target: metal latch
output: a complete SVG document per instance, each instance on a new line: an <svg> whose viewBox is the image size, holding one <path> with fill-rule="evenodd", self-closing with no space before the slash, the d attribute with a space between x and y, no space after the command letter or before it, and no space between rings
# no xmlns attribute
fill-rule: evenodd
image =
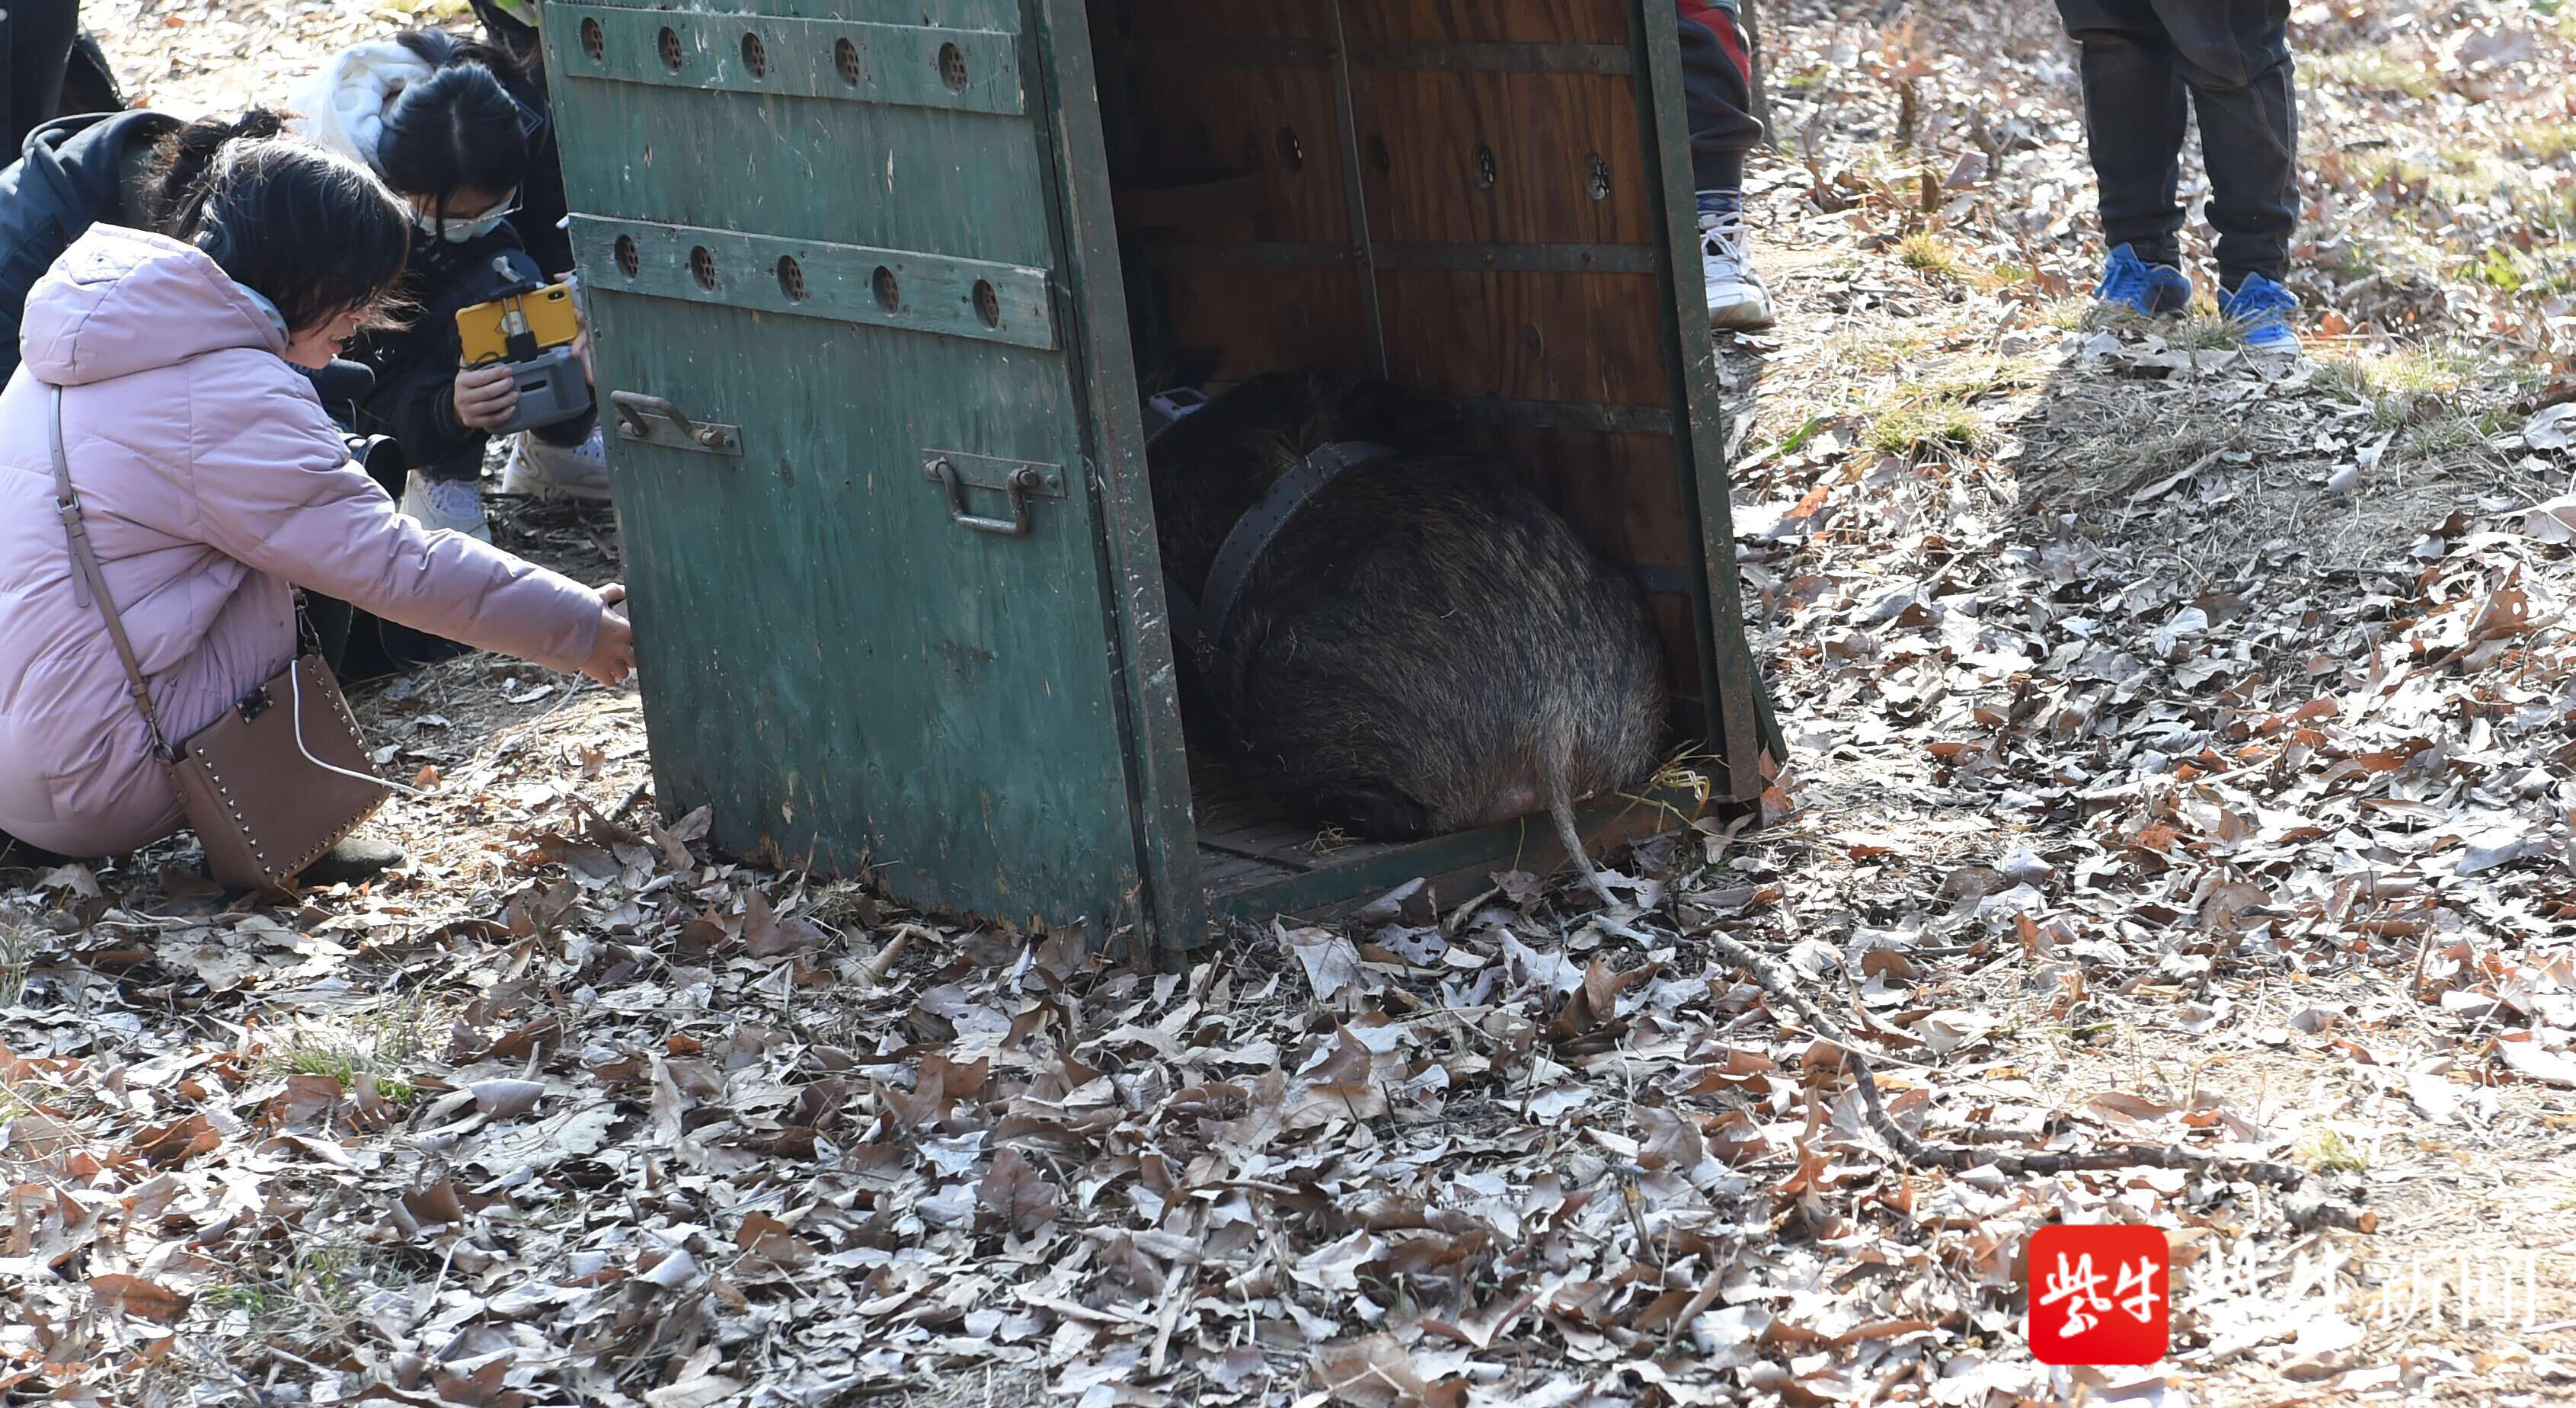
<svg viewBox="0 0 2576 1408"><path fill-rule="evenodd" d="M941 450L923 450L925 478L942 486L952 521L974 531L1014 537L1025 536L1030 529L1029 498L1062 498L1065 494L1061 466L1049 463L1008 460ZM1006 518L972 513L966 504L965 491L969 486L1005 493L1010 516Z"/></svg>
<svg viewBox="0 0 2576 1408"><path fill-rule="evenodd" d="M618 389L610 393L610 401L619 418L621 435L625 440L668 448L727 456L738 456L742 453L740 427L711 421L693 421L666 398Z"/></svg>

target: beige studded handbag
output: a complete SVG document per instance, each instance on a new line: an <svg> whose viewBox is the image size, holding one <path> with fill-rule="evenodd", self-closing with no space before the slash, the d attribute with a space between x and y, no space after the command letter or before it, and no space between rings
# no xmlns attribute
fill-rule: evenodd
<svg viewBox="0 0 2576 1408"><path fill-rule="evenodd" d="M62 440L62 388L52 387L51 442L59 512L78 574L75 593L96 600L158 754L180 795L185 815L203 845L211 878L227 887L255 890L281 887L375 812L391 788L376 772L337 680L321 658L305 652L174 749L167 737L83 523Z"/></svg>

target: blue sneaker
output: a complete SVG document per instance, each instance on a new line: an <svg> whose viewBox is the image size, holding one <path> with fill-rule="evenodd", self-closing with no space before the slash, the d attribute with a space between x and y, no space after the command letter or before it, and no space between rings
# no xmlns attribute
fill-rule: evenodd
<svg viewBox="0 0 2576 1408"><path fill-rule="evenodd" d="M2189 305L2193 290L2189 278L2175 266L2144 263L2127 243L2112 249L2095 295L2099 300L2128 308L2142 315L2156 315L2180 311Z"/></svg>
<svg viewBox="0 0 2576 1408"><path fill-rule="evenodd" d="M2237 325L2248 349L2256 352L2295 355L2301 346L2291 326L2291 316L2299 301L2282 285L2259 274L2248 274L2235 292L2222 294L2219 300L2221 314Z"/></svg>

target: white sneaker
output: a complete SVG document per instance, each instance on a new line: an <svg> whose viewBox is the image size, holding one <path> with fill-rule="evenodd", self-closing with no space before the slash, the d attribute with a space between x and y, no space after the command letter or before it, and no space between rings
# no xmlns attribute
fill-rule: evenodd
<svg viewBox="0 0 2576 1408"><path fill-rule="evenodd" d="M418 521L427 529L457 531L490 544L493 539L484 513L479 480L429 480L416 471L409 474L400 510Z"/></svg>
<svg viewBox="0 0 2576 1408"><path fill-rule="evenodd" d="M604 450L604 435L596 428L578 446L556 446L535 437L532 432L523 432L513 440L500 487L503 493L545 498L563 497L603 501L612 497Z"/></svg>
<svg viewBox="0 0 2576 1408"><path fill-rule="evenodd" d="M1747 234L1740 211L1700 216L1705 289L1709 324L1713 329L1750 330L1770 327L1774 320L1769 295L1748 261Z"/></svg>

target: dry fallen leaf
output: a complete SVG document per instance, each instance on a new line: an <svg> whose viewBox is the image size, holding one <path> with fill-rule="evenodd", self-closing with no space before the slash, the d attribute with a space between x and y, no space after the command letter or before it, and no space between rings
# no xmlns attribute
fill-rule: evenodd
<svg viewBox="0 0 2576 1408"><path fill-rule="evenodd" d="M743 931L746 951L754 958L766 959L823 947L827 937L810 923L794 918L780 919L774 914L766 897L757 889L746 895Z"/></svg>
<svg viewBox="0 0 2576 1408"><path fill-rule="evenodd" d="M477 1110L499 1119L517 1119L533 1111L547 1091L543 1082L512 1079L491 1079L476 1082L469 1087Z"/></svg>
<svg viewBox="0 0 2576 1408"><path fill-rule="evenodd" d="M1331 931L1314 928L1287 929L1274 926L1275 937L1299 959L1317 1003L1332 1005L1337 997L1361 983L1363 976L1357 949L1347 937Z"/></svg>
<svg viewBox="0 0 2576 1408"><path fill-rule="evenodd" d="M194 1298L143 1277L110 1273L90 1277L87 1284L99 1297L102 1303L121 1313L164 1323L175 1323L186 1313Z"/></svg>
<svg viewBox="0 0 2576 1408"><path fill-rule="evenodd" d="M731 1401L743 1391L744 1385L723 1375L705 1374L669 1385L646 1390L644 1399L649 1408L708 1408Z"/></svg>
<svg viewBox="0 0 2576 1408"><path fill-rule="evenodd" d="M1061 1191L1016 1149L1004 1148L995 1156L992 1166L976 1187L976 1200L1007 1228L1023 1236L1030 1235L1054 1216Z"/></svg>
<svg viewBox="0 0 2576 1408"><path fill-rule="evenodd" d="M2290 1344L2261 1296L2328 1251L2381 1259L2343 1223L2180 1167L2012 1174L2008 1159L2131 1141L2295 1161L2430 1244L2490 1246L2564 1161L2553 1119L2576 1030L2569 721L2576 704L2576 515L2562 489L2576 388L2560 150L2576 38L2520 0L2299 8L2302 221L2290 274L2310 361L2258 370L2206 314L2139 324L2086 312L2102 244L2070 48L2048 6L1964 5L1760 7L1780 143L1748 161L1745 214L1780 325L1711 342L1707 461L1737 511L1730 560L1771 707L1724 718L1782 738L1749 778L1676 750L1648 802L1600 796L1639 840L1596 859L1634 905L1608 914L1524 857L1391 885L1353 921L1285 921L1171 973L1114 959L1132 933L1063 921L1032 888L968 924L832 868L936 866L920 835L802 840L841 775L797 756L794 815L727 811L726 839L779 848L789 874L715 844L710 780L649 745L640 698L478 654L350 690L374 749L437 788L370 821L416 863L366 889L240 901L205 882L185 838L102 864L0 870L1 1389L83 1403L377 1398L427 1408L898 1401L1135 1405L2054 1402L2074 1385L2098 1398L2549 1400L2556 1363L2401 1324ZM2191 1275L2192 1324L2165 1364L2065 1378L2019 1342L2015 1257L2040 1224L2147 1220ZM299 90L321 57L463 8L200 5L170 26L125 0L83 10L140 103L189 114ZM1479 166L1389 117L1406 75L1381 70L1353 88L1366 180L1450 162L1457 190L1381 219L1546 207L1564 177L1607 239L1650 203L1618 144L1555 151L1603 121L1599 74L1540 75L1565 92ZM1526 326L1383 272L1398 322L1439 325L1396 374L1435 387L1666 410L1632 347L1600 344L1618 274ZM1485 425L1472 431L1641 576L1668 641L1689 638L1698 540L1627 434ZM525 557L591 582L647 574L604 509L494 496L495 532ZM1151 85L1145 147L1288 187L1271 95L1190 141L1191 85ZM1889 1119L1993 1160L1904 1168L1870 1123L1848 1054L1718 950L1727 939L1783 966L1874 1062ZM1422 6L1388 42L1484 43L1468 6ZM822 129L787 122L745 148L756 186ZM1174 306L1206 313L1224 271L1173 268ZM1512 387L1424 347L1494 345ZM712 132L771 96L695 92ZM1678 659L1673 707L1687 723L1714 683ZM741 38L679 30L698 75ZM1224 17L1180 7L1165 39L1205 41ZM885 645L826 618L824 658ZM2481 1175L2423 1194L2424 1159ZM1226 347L1231 378L1287 353ZM784 738L746 694L744 739ZM2212 268L2197 210L2181 258ZM2542 1256L2543 1307L2570 1286ZM1387 852L1307 850L1318 867Z"/></svg>

